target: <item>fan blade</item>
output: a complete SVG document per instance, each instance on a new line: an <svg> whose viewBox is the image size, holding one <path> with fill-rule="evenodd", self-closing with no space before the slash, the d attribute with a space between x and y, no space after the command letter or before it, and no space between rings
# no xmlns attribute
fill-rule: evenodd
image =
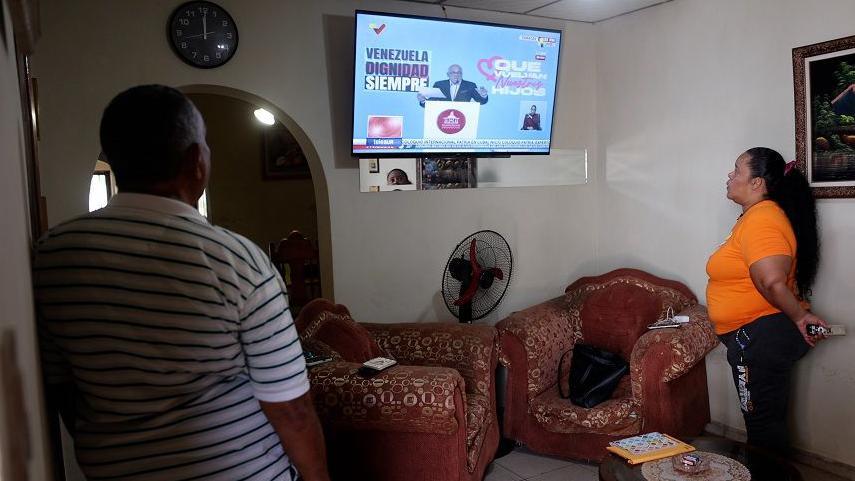
<svg viewBox="0 0 855 481"><path fill-rule="evenodd" d="M473 277L472 280L466 290L461 297L453 302L454 305L459 306L470 303L474 297L477 291L478 285L478 279Z"/></svg>
<svg viewBox="0 0 855 481"><path fill-rule="evenodd" d="M482 268L478 265L476 255L476 241L473 239L470 244L470 263L472 267L472 280L459 300L454 301L454 305L460 306L471 302L477 292L478 284L478 279L480 279Z"/></svg>
<svg viewBox="0 0 855 481"><path fill-rule="evenodd" d="M470 244L470 262L472 266L473 277L479 277L482 270L480 265L477 262L476 240L474 238Z"/></svg>
<svg viewBox="0 0 855 481"><path fill-rule="evenodd" d="M489 269L495 277L496 278L503 281L504 275L501 269L497 268L491 268Z"/></svg>

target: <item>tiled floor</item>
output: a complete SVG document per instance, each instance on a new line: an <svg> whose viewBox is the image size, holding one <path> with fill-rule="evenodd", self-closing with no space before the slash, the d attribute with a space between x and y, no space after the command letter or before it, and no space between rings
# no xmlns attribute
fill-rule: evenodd
<svg viewBox="0 0 855 481"><path fill-rule="evenodd" d="M535 454L524 447L517 447L509 454L494 461L488 468L484 481L598 481L598 466L589 464L566 461L556 458ZM804 465L797 464L797 467L804 477L804 481L849 481L844 478Z"/></svg>
<svg viewBox="0 0 855 481"><path fill-rule="evenodd" d="M485 481L517 481L521 480L538 481L598 481L597 473L598 467L594 465L566 461L556 458L535 454L523 447L518 447L511 453L494 461L488 469Z"/></svg>

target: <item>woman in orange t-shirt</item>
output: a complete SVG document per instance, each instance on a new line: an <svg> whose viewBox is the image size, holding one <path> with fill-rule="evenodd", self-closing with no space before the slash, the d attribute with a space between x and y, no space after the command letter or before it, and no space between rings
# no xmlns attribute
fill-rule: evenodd
<svg viewBox="0 0 855 481"><path fill-rule="evenodd" d="M757 147L748 150L737 158L734 171L728 174L727 198L742 206L742 213L725 242L713 253L707 264L708 277L707 302L710 317L720 338L726 347L746 426L749 444L766 448L783 454L788 451L787 407L790 374L794 363L824 336L810 336L805 328L811 324L827 327L826 322L809 311L808 296L817 271L819 256L815 203L808 182L802 174L772 149Z"/></svg>

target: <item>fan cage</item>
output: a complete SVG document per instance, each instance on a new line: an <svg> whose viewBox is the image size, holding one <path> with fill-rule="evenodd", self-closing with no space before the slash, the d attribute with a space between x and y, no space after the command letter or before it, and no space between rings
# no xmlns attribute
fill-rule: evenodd
<svg viewBox="0 0 855 481"><path fill-rule="evenodd" d="M498 306L505 294L510 283L513 263L510 247L505 238L493 230L482 230L468 236L456 246L449 257L443 272L442 289L443 300L451 313L456 317L460 318L460 306L453 304L460 296L461 282L450 275L449 268L452 259L459 258L469 260L470 244L474 238L476 244L476 260L482 269L497 268L503 272L503 279L496 278L490 288L486 289L478 288L472 300L472 320L481 319Z"/></svg>

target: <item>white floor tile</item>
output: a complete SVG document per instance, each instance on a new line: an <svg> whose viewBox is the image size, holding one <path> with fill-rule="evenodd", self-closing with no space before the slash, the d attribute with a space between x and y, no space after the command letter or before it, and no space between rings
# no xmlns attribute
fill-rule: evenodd
<svg viewBox="0 0 855 481"><path fill-rule="evenodd" d="M573 465L572 463L556 458L539 455L533 453L524 448L518 448L509 454L496 460L495 462L515 474L525 479L530 478Z"/></svg>
<svg viewBox="0 0 855 481"><path fill-rule="evenodd" d="M545 474L527 479L527 481L598 481L598 474L590 471L582 466L575 464L573 465L555 470Z"/></svg>
<svg viewBox="0 0 855 481"><path fill-rule="evenodd" d="M483 481L519 481L523 479L505 468L499 465L494 462L488 469L485 477Z"/></svg>

